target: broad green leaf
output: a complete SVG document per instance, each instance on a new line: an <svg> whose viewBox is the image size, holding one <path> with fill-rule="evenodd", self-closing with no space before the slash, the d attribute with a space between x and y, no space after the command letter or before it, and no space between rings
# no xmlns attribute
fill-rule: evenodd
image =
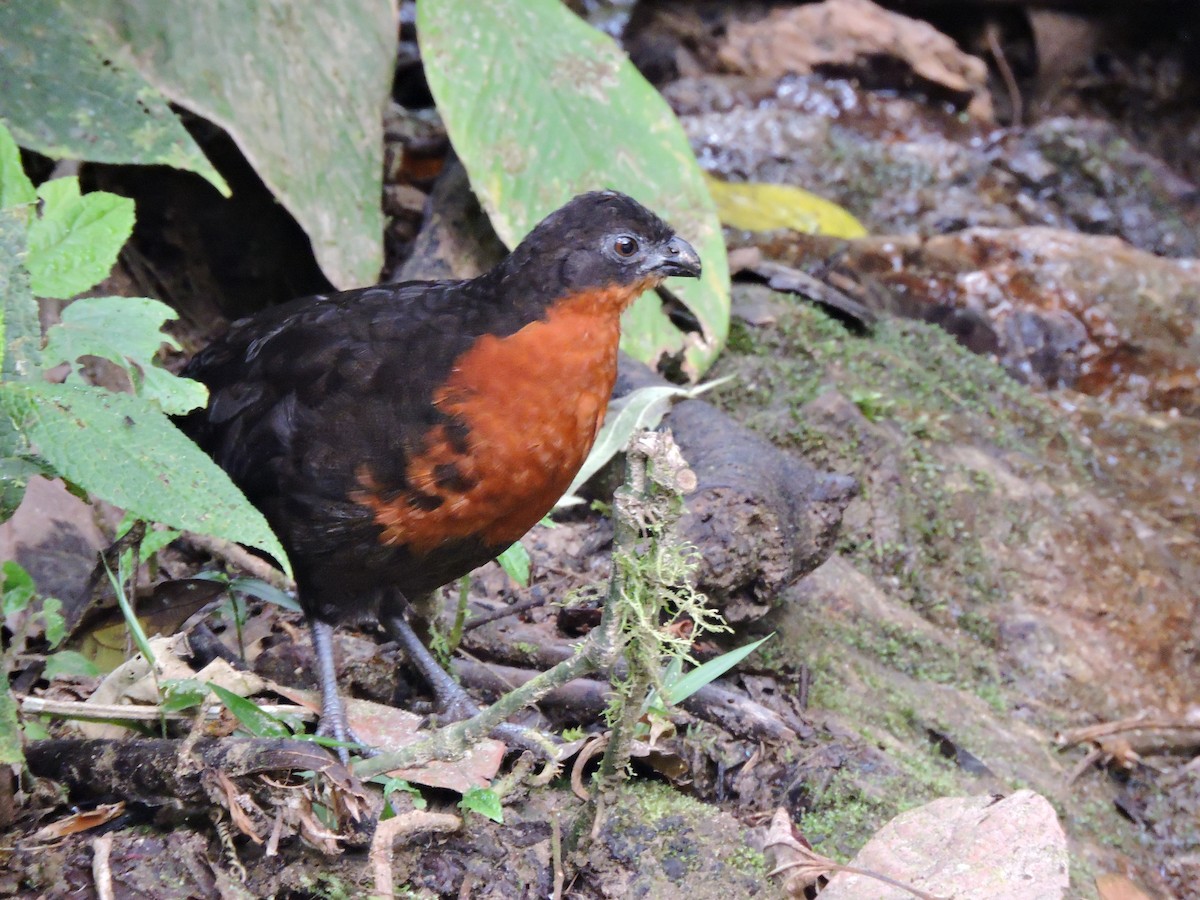
<svg viewBox="0 0 1200 900"><path fill-rule="evenodd" d="M417 787L404 779L385 776L374 776L368 782L381 786L385 808L380 817L381 822L396 815L391 800L392 793L400 792L409 794L412 806L417 809L425 809L428 804Z"/></svg>
<svg viewBox="0 0 1200 900"><path fill-rule="evenodd" d="M292 736L293 732L281 719L264 711L251 701L244 698L213 682L209 682L208 686L212 691L237 719L244 729L256 737L273 738L287 738Z"/></svg>
<svg viewBox="0 0 1200 900"><path fill-rule="evenodd" d="M864 237L868 234L866 228L852 215L840 206L802 189L788 185L767 183L732 183L706 176L706 183L715 202L722 222L732 228L750 231L767 231L785 228L808 234L819 234L850 239Z"/></svg>
<svg viewBox="0 0 1200 900"><path fill-rule="evenodd" d="M587 25L557 0L421 0L417 7L418 29L427 79L456 150L497 233L511 248L546 215L580 192L608 187L625 192L660 214L697 248L703 263L703 279L672 279L667 286L697 317L703 334L686 336L667 317L657 296L647 292L625 314L622 347L653 366L663 355L684 350L686 373L694 380L712 363L728 333L730 275L717 215L685 135L670 108L609 37Z"/></svg>
<svg viewBox="0 0 1200 900"><path fill-rule="evenodd" d="M203 703L209 693L208 685L197 679L172 679L164 681L160 686L162 693L161 707L165 713L178 712L196 707Z"/></svg>
<svg viewBox="0 0 1200 900"><path fill-rule="evenodd" d="M36 587L31 575L18 563L9 559L0 566L0 574L3 580L0 586L0 610L6 618L24 610L36 594Z"/></svg>
<svg viewBox="0 0 1200 900"><path fill-rule="evenodd" d="M64 0L73 10L96 21L150 83L173 101L221 126L235 141L265 183L308 233L319 264L332 282L343 288L376 281L383 263L381 193L383 165L383 114L394 76L397 18L395 0L322 0L308 3L289 0Z"/></svg>
<svg viewBox="0 0 1200 900"><path fill-rule="evenodd" d="M768 636L721 655L693 669L672 683L665 685L664 692L668 703L678 704L734 667L773 635Z"/></svg>
<svg viewBox="0 0 1200 900"><path fill-rule="evenodd" d="M27 256L26 232L27 228L23 213L17 209L0 209L0 351L2 355L2 379L29 377L41 338L37 304L30 289L29 276L23 265ZM5 452L11 452L12 440L4 440L0 447Z"/></svg>
<svg viewBox="0 0 1200 900"><path fill-rule="evenodd" d="M132 200L105 192L81 193L77 177L63 177L46 182L37 189L42 203L41 215L30 223L28 233L28 252L25 264L30 274L32 292L37 296L67 299L89 289L108 275L121 248L132 233L134 221L134 204Z"/></svg>
<svg viewBox="0 0 1200 900"><path fill-rule="evenodd" d="M0 458L0 522L6 521L13 515L23 499L29 480L36 475L54 475L37 462L17 457ZM0 416L0 430L12 430L12 424L6 417Z"/></svg>
<svg viewBox="0 0 1200 900"><path fill-rule="evenodd" d="M33 184L25 174L21 162L19 149L10 132L0 120L0 209L5 209L32 204L36 199L36 193Z"/></svg>
<svg viewBox="0 0 1200 900"><path fill-rule="evenodd" d="M505 572L519 585L523 587L528 585L531 568L531 560L527 550L519 541L513 544L497 557L497 561Z"/></svg>
<svg viewBox="0 0 1200 900"><path fill-rule="evenodd" d="M57 647L66 636L66 624L62 612L62 602L56 598L48 597L43 600L41 613L43 618L45 639L51 648Z"/></svg>
<svg viewBox="0 0 1200 900"><path fill-rule="evenodd" d="M61 650L47 656L44 676L48 681L60 676L76 676L93 677L101 674L100 670L95 664L80 653L69 650Z"/></svg>
<svg viewBox="0 0 1200 900"><path fill-rule="evenodd" d="M199 173L228 197L229 187L204 156L161 95L123 61L116 59L96 29L86 4L79 3L81 16L76 16L61 0L16 0L0 3L0 116L7 121L18 143L47 156L111 163L161 164Z"/></svg>
<svg viewBox="0 0 1200 900"><path fill-rule="evenodd" d="M474 787L467 790L458 804L459 808L465 811L473 811L497 823L503 823L503 812L500 799L496 792L489 788L482 788Z"/></svg>
<svg viewBox="0 0 1200 900"><path fill-rule="evenodd" d="M24 761L20 726L17 703L10 690L8 678L4 677L0 682L0 765L23 765Z"/></svg>
<svg viewBox="0 0 1200 900"><path fill-rule="evenodd" d="M261 549L276 559L291 574L284 551L259 511L251 505L217 465L184 435L156 408L137 397L86 386L0 383L0 407L27 436L35 453L70 481L101 498L144 519L177 528L217 536Z"/></svg>
<svg viewBox="0 0 1200 900"><path fill-rule="evenodd" d="M177 376L152 362L163 344L178 348L177 342L161 330L164 322L177 317L172 309L159 301L147 298L96 297L77 300L63 310L60 323L47 330L47 345L42 353L42 368L47 369L65 361L72 363L72 378L79 379L74 365L81 356L90 355L107 359L126 371L137 394L156 403L165 413L180 414L204 405L207 400L207 389L199 382Z"/></svg>
<svg viewBox="0 0 1200 900"><path fill-rule="evenodd" d="M152 528L147 528L145 535L138 548L139 558L144 561L174 541L180 536L180 532L172 529ZM126 534L140 519L131 513L126 513L116 528L116 534L118 540Z"/></svg>

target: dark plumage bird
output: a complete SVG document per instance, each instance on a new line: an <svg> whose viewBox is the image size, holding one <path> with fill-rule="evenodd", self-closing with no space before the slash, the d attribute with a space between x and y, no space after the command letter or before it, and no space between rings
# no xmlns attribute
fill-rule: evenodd
<svg viewBox="0 0 1200 900"><path fill-rule="evenodd" d="M292 559L300 600L312 629L323 697L322 732L346 741L348 730L337 688L331 646L332 626L342 620L376 620L413 648L404 615L407 604L496 557L545 515L569 485L595 441L616 375L620 314L637 296L671 276L699 277L701 263L694 249L653 213L620 192L583 193L546 218L498 266L472 280L392 284L300 299L241 321L193 359L184 373L208 385L210 404L181 423L266 516Z"/></svg>

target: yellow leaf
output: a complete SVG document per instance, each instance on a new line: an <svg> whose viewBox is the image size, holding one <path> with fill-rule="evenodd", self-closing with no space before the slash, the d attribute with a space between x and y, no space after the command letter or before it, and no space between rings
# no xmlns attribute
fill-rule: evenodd
<svg viewBox="0 0 1200 900"><path fill-rule="evenodd" d="M766 183L731 183L722 181L706 174L705 179L722 223L733 228L750 231L765 231L786 228L806 233L845 238L865 237L868 233L861 223L842 207L802 189L787 185Z"/></svg>

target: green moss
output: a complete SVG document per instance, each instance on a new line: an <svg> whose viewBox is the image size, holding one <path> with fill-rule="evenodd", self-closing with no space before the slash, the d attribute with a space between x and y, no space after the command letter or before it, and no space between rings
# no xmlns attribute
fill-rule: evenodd
<svg viewBox="0 0 1200 900"><path fill-rule="evenodd" d="M711 815L712 809L663 783L640 779L629 782L623 790L631 800L635 801L640 810L640 821L648 825L652 825L669 816L679 816L690 817Z"/></svg>
<svg viewBox="0 0 1200 900"><path fill-rule="evenodd" d="M343 879L333 874L320 874L315 879L304 877L300 880L301 886L314 897L320 900L350 900L361 895L361 891L352 885L348 885Z"/></svg>
<svg viewBox="0 0 1200 900"><path fill-rule="evenodd" d="M875 781L872 792L868 794L860 786L854 774L848 771L837 771L819 795L813 798L812 808L801 816L799 823L802 832L817 851L846 863L886 822L903 812L942 796L953 795L961 790L946 762L930 758L929 766L911 768L900 774L884 777Z"/></svg>
<svg viewBox="0 0 1200 900"><path fill-rule="evenodd" d="M762 876L768 871L767 859L764 853L748 847L741 847L733 851L726 859L727 864L737 871L743 872L749 875Z"/></svg>

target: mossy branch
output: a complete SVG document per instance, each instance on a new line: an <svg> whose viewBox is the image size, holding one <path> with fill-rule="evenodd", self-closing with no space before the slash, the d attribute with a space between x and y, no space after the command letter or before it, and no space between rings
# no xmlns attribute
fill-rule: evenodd
<svg viewBox="0 0 1200 900"><path fill-rule="evenodd" d="M647 691L658 680L665 641L673 653L686 653L691 641L666 630L660 612L667 609L667 625L685 615L702 627L710 627L714 613L703 608L697 594L685 585L689 564L687 551L669 537L682 509L682 494L694 487L696 479L668 433L646 432L635 438L629 452L629 476L614 501L615 530L613 574L600 625L589 634L574 656L505 695L477 715L445 727L400 750L359 761L352 766L356 775L364 779L393 769L417 766L431 760L457 757L508 718L571 680L609 669L624 651L630 674L618 688L619 699L609 715L615 731L605 765L609 773L622 773L628 760L630 740Z"/></svg>

